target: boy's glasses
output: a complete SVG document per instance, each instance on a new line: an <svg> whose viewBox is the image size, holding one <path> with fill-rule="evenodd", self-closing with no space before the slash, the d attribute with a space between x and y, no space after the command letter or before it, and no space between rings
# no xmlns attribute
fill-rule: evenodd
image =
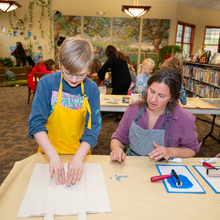
<svg viewBox="0 0 220 220"><path fill-rule="evenodd" d="M74 77L72 76L75 76L79 79L84 79L88 74L89 73L83 74L76 74L78 75L74 74L69 74L68 72L64 71L62 67L61 66L61 71L65 77L72 78Z"/></svg>

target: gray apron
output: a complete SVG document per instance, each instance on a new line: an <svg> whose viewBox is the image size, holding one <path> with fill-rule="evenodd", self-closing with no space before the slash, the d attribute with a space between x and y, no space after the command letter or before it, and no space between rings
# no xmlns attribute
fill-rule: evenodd
<svg viewBox="0 0 220 220"><path fill-rule="evenodd" d="M171 129L171 124L169 119L168 118L169 111L166 107L165 114L165 118L162 125L161 129L154 129L146 130L137 125L137 122L146 108L147 106L146 104L145 106L141 108L141 109L134 120L133 120L129 130L129 139L130 145L129 143L130 151L130 155L133 156L148 156L150 152L154 150L155 148L153 145L153 141L157 144L161 146L165 146L165 121L169 121L170 132L170 136L169 141L166 147L170 147L172 138Z"/></svg>

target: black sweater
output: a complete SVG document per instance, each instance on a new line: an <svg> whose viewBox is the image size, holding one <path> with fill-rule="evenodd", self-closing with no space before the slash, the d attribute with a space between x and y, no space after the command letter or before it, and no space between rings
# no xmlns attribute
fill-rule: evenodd
<svg viewBox="0 0 220 220"><path fill-rule="evenodd" d="M114 53L110 55L110 56L103 66L101 68L98 73L99 79L102 80L105 78L105 75L109 68L111 68L112 78L112 87L114 87L122 85L130 85L131 81L131 77L129 71L128 66L126 61L119 58L117 58L115 53Z"/></svg>

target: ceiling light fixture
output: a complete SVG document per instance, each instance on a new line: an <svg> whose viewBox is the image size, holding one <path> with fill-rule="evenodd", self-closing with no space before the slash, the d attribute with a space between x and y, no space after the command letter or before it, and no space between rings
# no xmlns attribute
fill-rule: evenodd
<svg viewBox="0 0 220 220"><path fill-rule="evenodd" d="M139 17L143 15L149 11L151 7L152 6L139 6L138 4L139 0L134 0L134 6L128 5L122 5L122 11L126 13L128 15L135 18Z"/></svg>
<svg viewBox="0 0 220 220"><path fill-rule="evenodd" d="M8 12L16 9L22 7L22 6L15 1L1 0L0 1L0 10L2 10L4 12Z"/></svg>

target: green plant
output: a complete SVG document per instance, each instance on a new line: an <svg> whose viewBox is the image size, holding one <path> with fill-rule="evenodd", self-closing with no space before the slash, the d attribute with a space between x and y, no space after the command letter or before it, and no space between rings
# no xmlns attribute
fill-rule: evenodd
<svg viewBox="0 0 220 220"><path fill-rule="evenodd" d="M44 15L45 4L44 0L40 0L36 1L36 4L39 6L41 6L41 11L40 20L38 22L40 23L40 27L39 28L41 32L41 37L44 38L44 30L42 28L42 23Z"/></svg>
<svg viewBox="0 0 220 220"><path fill-rule="evenodd" d="M52 27L53 23L51 13L51 6L52 0L48 0L47 4L46 5L47 10L49 19L50 19L50 32L49 36L50 44L50 53L53 48L53 40Z"/></svg>
<svg viewBox="0 0 220 220"><path fill-rule="evenodd" d="M5 66L9 67L13 67L13 62L10 57L8 59L7 57L3 58L0 57L0 63L4 65Z"/></svg>
<svg viewBox="0 0 220 220"><path fill-rule="evenodd" d="M28 47L28 52L31 57L33 57L33 44L30 39L29 37L30 42L29 40Z"/></svg>
<svg viewBox="0 0 220 220"><path fill-rule="evenodd" d="M171 56L177 54L175 53L180 53L182 52L182 48L180 46L176 45L166 45L160 49L159 54L159 62L162 62L166 55L169 54Z"/></svg>

